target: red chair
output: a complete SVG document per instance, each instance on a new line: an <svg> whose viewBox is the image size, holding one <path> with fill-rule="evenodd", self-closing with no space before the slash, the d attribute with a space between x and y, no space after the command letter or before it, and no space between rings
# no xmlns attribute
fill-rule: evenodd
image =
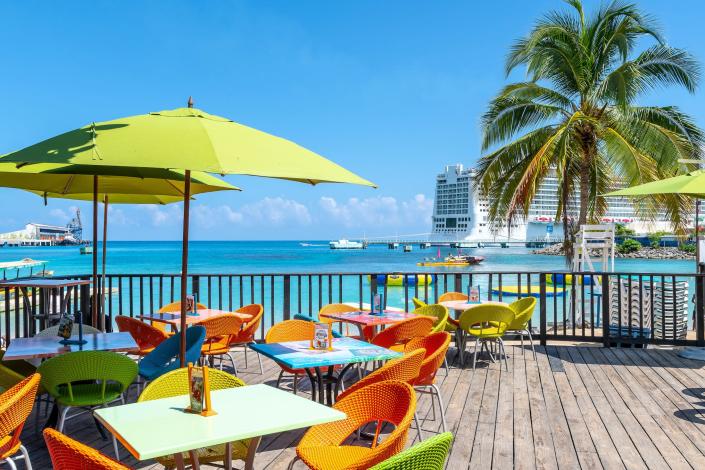
<svg viewBox="0 0 705 470"><path fill-rule="evenodd" d="M47 428L43 432L54 470L130 470L131 467L126 466L92 448L72 439L57 431L51 428Z"/></svg>
<svg viewBox="0 0 705 470"><path fill-rule="evenodd" d="M169 336L166 332L162 330L137 319L121 315L115 318L119 332L129 332L139 347L138 355L143 356L151 352L152 350Z"/></svg>

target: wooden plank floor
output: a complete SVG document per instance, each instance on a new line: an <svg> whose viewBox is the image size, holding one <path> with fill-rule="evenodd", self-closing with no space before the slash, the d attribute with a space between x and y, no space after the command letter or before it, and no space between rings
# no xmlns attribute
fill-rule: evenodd
<svg viewBox="0 0 705 470"><path fill-rule="evenodd" d="M529 352L525 356L518 345L508 345L508 372L503 364L480 361L476 370L459 368L452 364L449 371L440 370L439 379L449 428L456 437L447 465L449 469L483 468L552 469L596 468L615 469L705 469L705 368L703 364L678 357L674 351L666 349L624 349L577 345L554 345L537 349L537 361ZM294 448L303 430L264 437L256 461L256 469L285 469L294 455ZM101 439L88 415L68 422L66 433L113 456L112 442ZM263 359L264 373L260 375L254 354L249 354L249 367L245 369L244 356L240 350L236 355L240 377L248 383L275 383L279 368L271 361ZM29 450L34 468L50 468L50 462L42 440L34 431L34 416L30 418L23 434L23 441ZM418 409L425 438L436 432L440 425L439 413L432 411L429 396L421 396ZM122 448L122 460L137 468L162 468L153 462L137 462ZM418 432L412 427L408 446L418 442ZM155 423L155 432L180 432L162 429ZM301 393L308 394L308 388L305 382ZM455 351L451 349L448 360L455 357ZM135 398L136 390L131 390L131 400Z"/></svg>

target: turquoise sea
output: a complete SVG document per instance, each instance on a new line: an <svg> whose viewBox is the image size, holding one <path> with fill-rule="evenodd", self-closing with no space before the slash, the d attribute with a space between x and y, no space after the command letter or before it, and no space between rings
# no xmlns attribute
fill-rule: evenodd
<svg viewBox="0 0 705 470"><path fill-rule="evenodd" d="M385 246L372 246L365 250L330 250L327 241L195 241L190 243L189 272L205 274L273 273L404 272L418 271L437 272L457 272L459 268L417 268L416 263L427 257L436 257L437 247L421 250L416 244L412 253L404 253L400 250L390 250ZM180 273L181 244L177 241L108 241L107 273L118 274ZM559 271L565 269L564 258L555 256L533 255L527 248L485 248L481 249L463 249L464 253L479 255L486 258L482 264L461 269L463 271L519 272L526 271ZM47 269L54 271L55 275L86 274L91 273L91 255L79 255L79 247L0 247L0 262L18 260L27 257L48 262ZM695 270L693 261L671 260L638 260L616 259L616 270L624 272L648 272L691 273ZM448 248L442 248L443 257L452 251Z"/></svg>

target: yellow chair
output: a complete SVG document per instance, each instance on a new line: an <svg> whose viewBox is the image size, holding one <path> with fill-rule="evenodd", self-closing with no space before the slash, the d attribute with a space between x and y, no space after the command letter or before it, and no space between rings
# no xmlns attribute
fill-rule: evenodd
<svg viewBox="0 0 705 470"><path fill-rule="evenodd" d="M152 381L142 392L137 401L141 402L189 394L188 368L181 368L167 373ZM208 369L211 390L217 390L237 387L246 385L242 380L226 372L215 369ZM247 468L251 468L256 452L256 446L251 446L250 439L232 442L232 450L231 459L236 460L244 460ZM221 444L210 447L197 449L198 463L211 463L225 460L225 444ZM159 463L167 468L175 468L174 456L164 456L156 459ZM185 461L190 456L187 451L183 456Z"/></svg>
<svg viewBox="0 0 705 470"><path fill-rule="evenodd" d="M515 315L514 311L507 306L491 304L480 304L464 311L459 318L460 328L463 332L463 339L460 348L460 362L464 365L464 353L467 335L475 338L475 345L473 359L473 370L475 368L478 350L478 346L487 351L493 361L494 357L487 343L498 343L500 350L504 357L506 370L508 371L508 364L506 358L506 353L502 339L510 324L514 321Z"/></svg>
<svg viewBox="0 0 705 470"><path fill-rule="evenodd" d="M415 309L418 309L427 306L425 305L429 305L427 303L415 297L412 298L412 302L413 304Z"/></svg>
<svg viewBox="0 0 705 470"><path fill-rule="evenodd" d="M305 341L313 338L315 326L313 322L302 320L287 320L273 325L268 331L265 337L265 343L275 343L293 341ZM277 363L281 369L280 373L277 379L276 387L279 388L281 380L285 374L289 374L293 375L293 380L292 391L296 395L298 385L299 377L306 377L305 369L291 369L281 364Z"/></svg>
<svg viewBox="0 0 705 470"><path fill-rule="evenodd" d="M318 322L333 324L339 322L341 321L329 318L329 315L334 314L350 312L358 312L360 307L356 307L344 304L335 303L326 305L321 308L318 313ZM347 322L345 325L345 336L350 336L349 325ZM362 334L365 334L364 330ZM373 330L370 330L371 333ZM358 338L361 339L365 338Z"/></svg>
<svg viewBox="0 0 705 470"><path fill-rule="evenodd" d="M525 354L524 345L524 334L528 335L529 340L534 357L536 361L536 352L534 346L533 340L529 326L529 323L533 315L537 301L535 297L528 296L518 300L510 304L509 307L515 312L515 317L508 327L506 332L519 334L520 337L523 354Z"/></svg>
<svg viewBox="0 0 705 470"><path fill-rule="evenodd" d="M434 304L432 305L425 305L414 310L413 313L417 315L422 315L432 317L434 320L434 325L430 333L435 333L441 331L445 331L445 328L449 315L448 309L440 304Z"/></svg>

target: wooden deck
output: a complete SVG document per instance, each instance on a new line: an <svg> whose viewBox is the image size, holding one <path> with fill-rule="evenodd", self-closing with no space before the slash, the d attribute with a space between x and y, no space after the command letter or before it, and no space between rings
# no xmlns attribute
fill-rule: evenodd
<svg viewBox="0 0 705 470"><path fill-rule="evenodd" d="M450 429L456 437L447 468L545 469L648 468L705 469L705 368L703 364L680 358L673 351L664 349L625 349L567 345L538 348L538 361L514 344L509 347L509 371L499 364L479 363L476 371L451 367L446 377L442 369L439 378ZM285 469L294 455L294 447L302 431L264 437L256 461L256 468ZM87 416L68 422L66 433L112 456L112 442L101 440L91 419ZM264 359L264 374L260 375L254 355L250 355L249 369L245 371L243 354L238 351L237 360L241 378L249 383L274 383L279 369L273 362ZM35 432L33 417L28 421L23 437L35 469L50 468L50 462L43 442ZM430 398L422 397L418 404L425 437L436 431L440 423L430 411ZM123 461L138 468L162 468L152 462L137 462L122 448ZM411 428L409 446L418 441L417 432ZM160 428L155 422L155 432L180 432ZM456 351L450 350L449 358L454 357Z"/></svg>

